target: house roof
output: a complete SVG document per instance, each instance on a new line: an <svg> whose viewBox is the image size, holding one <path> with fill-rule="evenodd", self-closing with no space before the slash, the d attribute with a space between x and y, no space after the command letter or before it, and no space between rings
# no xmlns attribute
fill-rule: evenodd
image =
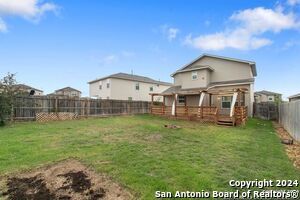
<svg viewBox="0 0 300 200"><path fill-rule="evenodd" d="M171 86L173 84L166 82L158 81L150 78L148 77L136 75L129 74L123 73L116 73L118 74L114 74L104 77L88 82L89 84L106 79L111 78L121 79L135 81L140 82L151 83L155 84L166 85Z"/></svg>
<svg viewBox="0 0 300 200"><path fill-rule="evenodd" d="M33 90L41 92L43 92L43 90L37 89L27 85L23 84L16 84L15 86L19 88L25 89L28 90Z"/></svg>
<svg viewBox="0 0 300 200"><path fill-rule="evenodd" d="M62 89L60 89L54 91L57 92L65 90L71 90L76 91L81 93L82 92L74 88L67 86L69 87L60 88Z"/></svg>
<svg viewBox="0 0 300 200"><path fill-rule="evenodd" d="M167 89L160 94L167 95L176 93L187 94L197 94L202 90L207 90L218 86L227 85L241 84L245 84L254 82L254 78L250 78L252 79L245 79L229 81L216 82L212 82L207 86L209 87L203 87L187 89L182 89L181 86L173 86Z"/></svg>
<svg viewBox="0 0 300 200"><path fill-rule="evenodd" d="M290 99L300 97L300 93L293 95L288 97L288 99Z"/></svg>
<svg viewBox="0 0 300 200"><path fill-rule="evenodd" d="M282 95L282 94L269 91L263 90L261 91L255 92L255 95L258 95L263 94L268 96L269 95Z"/></svg>
<svg viewBox="0 0 300 200"><path fill-rule="evenodd" d="M214 55L208 54L203 54L191 62L185 65L181 68L172 74L171 73L172 78L175 74L182 72L184 72L186 69L199 60L205 57L217 58L220 59L232 61L236 62L245 63L250 65L253 76L257 76L256 63L252 61L243 60L239 59L232 58L221 56ZM211 68L210 65L209 67Z"/></svg>

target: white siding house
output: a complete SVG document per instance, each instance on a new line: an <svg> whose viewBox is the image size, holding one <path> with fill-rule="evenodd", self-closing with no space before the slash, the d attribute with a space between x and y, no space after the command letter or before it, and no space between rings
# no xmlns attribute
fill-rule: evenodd
<svg viewBox="0 0 300 200"><path fill-rule="evenodd" d="M94 98L105 99L127 100L146 101L151 101L151 97L148 93L161 93L173 85L167 82L157 81L147 77L122 73L118 73L105 77L101 78L88 82L89 86L89 96ZM162 101L159 96L157 101Z"/></svg>

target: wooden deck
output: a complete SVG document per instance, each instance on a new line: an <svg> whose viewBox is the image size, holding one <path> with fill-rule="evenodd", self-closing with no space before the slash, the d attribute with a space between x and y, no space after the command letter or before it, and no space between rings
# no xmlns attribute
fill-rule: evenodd
<svg viewBox="0 0 300 200"><path fill-rule="evenodd" d="M212 123L220 125L234 126L237 125L244 124L247 118L247 107L243 106L236 106L234 112L234 114L231 118L229 115L219 114L218 109L217 107L201 106L202 107L194 106L177 106L175 110L175 114L173 116L172 113L172 106L155 105L151 105L151 113L155 115L165 116L165 117L177 119L181 119L198 121L204 123Z"/></svg>

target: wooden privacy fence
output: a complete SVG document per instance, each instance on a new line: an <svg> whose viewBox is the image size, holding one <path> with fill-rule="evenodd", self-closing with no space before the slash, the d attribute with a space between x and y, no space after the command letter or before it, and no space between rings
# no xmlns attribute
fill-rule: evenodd
<svg viewBox="0 0 300 200"><path fill-rule="evenodd" d="M259 119L274 120L278 120L278 105L276 103L268 102L264 102L262 103L254 103L253 108L254 111L253 112L254 117L261 118Z"/></svg>
<svg viewBox="0 0 300 200"><path fill-rule="evenodd" d="M292 102L280 104L279 109L279 122L290 134L295 140L300 141L300 100Z"/></svg>
<svg viewBox="0 0 300 200"><path fill-rule="evenodd" d="M69 114L72 113L76 114L76 118L85 117L99 116L114 115L138 114L149 113L150 107L150 102L140 101L111 100L94 99L64 98L46 97L17 97L14 109L14 120L32 120L46 118L47 115L50 118L57 119L74 118L75 116ZM56 115L61 112L60 116ZM36 115L41 112L43 114Z"/></svg>

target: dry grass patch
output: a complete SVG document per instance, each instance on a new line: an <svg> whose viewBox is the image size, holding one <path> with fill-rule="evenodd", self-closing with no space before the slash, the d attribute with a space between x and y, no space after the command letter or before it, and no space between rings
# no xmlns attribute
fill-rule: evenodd
<svg viewBox="0 0 300 200"><path fill-rule="evenodd" d="M292 145L285 145L285 149L289 158L293 161L294 166L300 169L300 143L294 140ZM292 138L286 130L279 124L275 122L273 122L274 127L279 136L282 140L291 139L293 139Z"/></svg>

